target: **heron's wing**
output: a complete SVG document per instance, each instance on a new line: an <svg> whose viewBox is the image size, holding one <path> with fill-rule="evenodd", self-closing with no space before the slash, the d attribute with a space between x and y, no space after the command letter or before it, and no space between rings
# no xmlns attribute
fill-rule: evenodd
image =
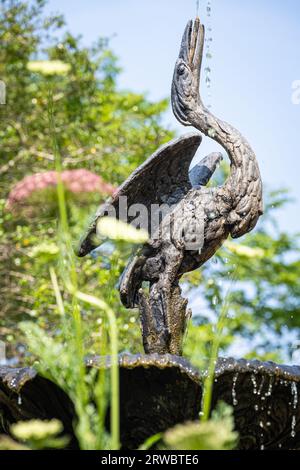
<svg viewBox="0 0 300 470"><path fill-rule="evenodd" d="M121 210L125 203L128 209L135 204L143 205L147 210L150 218L150 209L153 204L160 205L164 204L171 205L177 204L192 187L188 175L190 164L202 140L201 134L193 132L171 141L159 149L131 174L131 175L120 187L115 195L98 209L88 230L81 242L78 251L78 256L84 256L99 245L96 240L96 232L97 224L100 218L111 214L111 207L113 206L117 219L121 219L125 221L129 224L138 214L128 215L126 221Z"/></svg>

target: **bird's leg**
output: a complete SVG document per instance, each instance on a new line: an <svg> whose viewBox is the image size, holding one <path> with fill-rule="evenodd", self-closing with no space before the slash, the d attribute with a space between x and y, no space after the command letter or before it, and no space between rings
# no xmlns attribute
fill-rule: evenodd
<svg viewBox="0 0 300 470"><path fill-rule="evenodd" d="M186 326L187 319L189 316L189 311L187 311L187 300L181 297L181 290L179 285L172 285L164 279L163 284L159 281L151 286L149 297L142 289L139 292L139 307L142 327L143 345L146 353L155 353L162 354L169 353L177 355L182 355L182 343Z"/></svg>
<svg viewBox="0 0 300 470"><path fill-rule="evenodd" d="M181 290L178 284L172 285L165 285L162 295L162 303L164 311L166 312L167 326L169 334L169 351L171 354L180 355L182 354L183 340L187 324L187 320L190 316L190 310L187 310L187 305L188 301L181 296Z"/></svg>
<svg viewBox="0 0 300 470"><path fill-rule="evenodd" d="M148 295L140 288L138 295L138 299L141 322L144 351L148 354L153 353L164 354L169 352L168 346L169 342L169 334L164 321L164 316L158 300L161 294L157 288L155 283L150 289L150 296Z"/></svg>
<svg viewBox="0 0 300 470"><path fill-rule="evenodd" d="M151 333L148 333L151 340L151 344L153 345L152 352L166 352L178 355L182 355L182 343L186 327L186 323L188 314L187 309L187 300L181 297L181 290L178 284L178 273L183 257L184 251L177 248L172 242L166 244L163 251L164 255L164 270L159 274L159 278L151 285L150 290L146 316L145 306L140 304L144 313L145 318L144 323L151 326ZM147 336L145 327L143 337ZM141 302L145 301L145 296Z"/></svg>
<svg viewBox="0 0 300 470"><path fill-rule="evenodd" d="M179 243L177 247L175 240L167 244L164 251L165 259L165 269L161 276L161 281L163 284L162 294L164 311L168 329L170 336L170 340L169 347L170 353L181 355L182 353L182 342L186 325L186 315L187 301L181 297L181 290L179 286L179 279L178 272L184 256L184 247Z"/></svg>

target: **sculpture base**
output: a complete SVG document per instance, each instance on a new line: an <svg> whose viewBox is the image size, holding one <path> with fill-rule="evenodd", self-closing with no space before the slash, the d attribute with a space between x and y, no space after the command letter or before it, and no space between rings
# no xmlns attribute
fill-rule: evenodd
<svg viewBox="0 0 300 470"><path fill-rule="evenodd" d="M259 449L300 449L300 406L298 402L298 396L300 385L300 366L283 366L255 361L220 359L216 367L212 408L221 400L233 406L236 429L240 435L239 448L244 450ZM202 377L184 358L167 354L131 355L125 354L119 356L120 374L120 407L121 441L123 449L135 449L149 437L184 421L198 419L201 405L202 389ZM31 368L16 369L7 367L0 367L0 411L3 418L0 427L0 433L9 433L9 425L19 420L56 418L63 422L65 433L72 437L68 448L78 448L72 425L75 415L73 404L65 392L52 382L40 376ZM88 367L101 368L110 366L110 357L94 357L87 360Z"/></svg>

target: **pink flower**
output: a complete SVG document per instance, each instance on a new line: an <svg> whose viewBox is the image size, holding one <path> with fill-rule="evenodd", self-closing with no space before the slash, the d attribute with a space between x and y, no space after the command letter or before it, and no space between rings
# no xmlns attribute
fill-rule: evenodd
<svg viewBox="0 0 300 470"><path fill-rule="evenodd" d="M66 170L61 173L61 179L66 189L73 193L85 193L98 192L102 194L111 195L115 192L116 188L110 184L105 182L101 177L85 169L78 169L74 170ZM33 193L51 187L57 186L58 174L56 171L50 171L48 172L38 173L25 177L12 188L7 199L7 208L9 209L19 205L23 205L26 201Z"/></svg>

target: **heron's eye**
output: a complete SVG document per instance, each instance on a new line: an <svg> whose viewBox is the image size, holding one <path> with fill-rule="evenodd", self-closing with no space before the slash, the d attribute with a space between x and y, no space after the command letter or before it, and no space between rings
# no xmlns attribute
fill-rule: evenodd
<svg viewBox="0 0 300 470"><path fill-rule="evenodd" d="M179 75L183 75L186 69L184 65L185 64L180 64L178 68L178 73Z"/></svg>

